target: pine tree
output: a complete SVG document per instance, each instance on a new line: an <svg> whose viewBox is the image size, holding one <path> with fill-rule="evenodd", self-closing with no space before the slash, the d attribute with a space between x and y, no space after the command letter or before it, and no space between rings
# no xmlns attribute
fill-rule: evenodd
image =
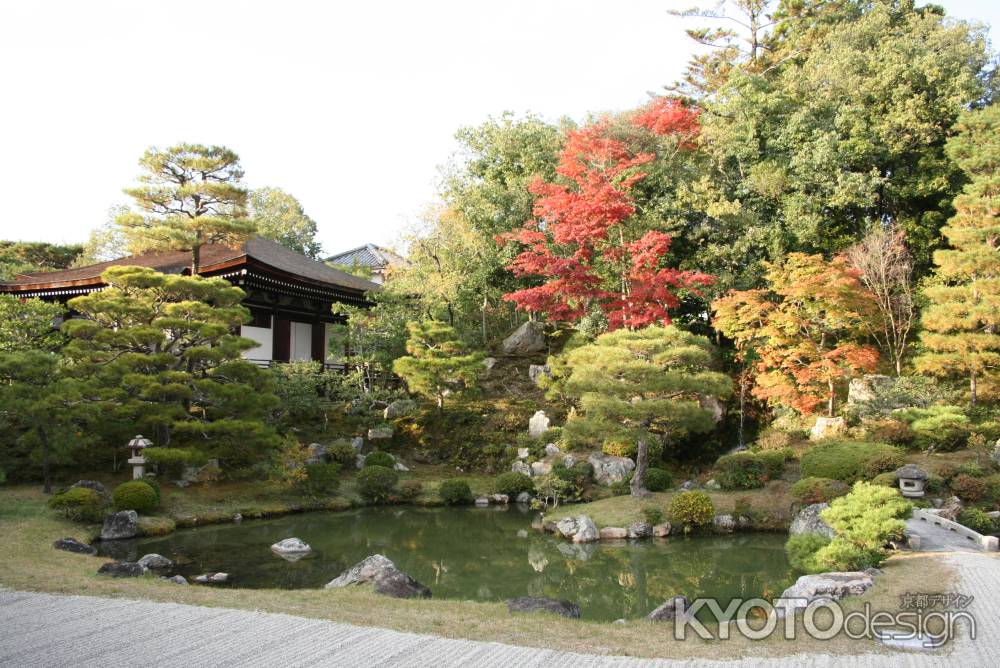
<svg viewBox="0 0 1000 668"><path fill-rule="evenodd" d="M191 272L196 275L200 267L200 252L204 245L214 243L238 244L252 235L255 226L247 217L247 190L240 184L243 174L238 155L225 147L190 144L180 144L163 150L154 147L147 150L138 163L146 172L138 177L139 185L125 189L126 194L132 196L139 211L122 214L116 220L129 236L130 246L135 250L165 249L190 251L192 255Z"/></svg>
<svg viewBox="0 0 1000 668"><path fill-rule="evenodd" d="M468 352L452 327L439 321L407 322L409 337L406 346L409 356L398 358L393 364L393 371L403 379L411 391L436 401L439 410L443 410L444 400L447 394L467 389L475 383L482 370L483 353Z"/></svg>
<svg viewBox="0 0 1000 668"><path fill-rule="evenodd" d="M715 425L713 410L702 405L705 397L722 398L730 393L732 384L725 374L713 370L714 350L708 339L668 326L652 326L638 331L620 330L601 335L593 343L573 349L565 358L569 376L564 385L567 394L578 398L582 415L567 421L564 430L569 439L593 441L610 439L636 442L637 446L637 465L631 484L632 496L645 495L644 475L648 462L648 443L658 438L668 441L690 434L711 431Z"/></svg>
<svg viewBox="0 0 1000 668"><path fill-rule="evenodd" d="M947 153L971 179L955 201L956 212L942 231L952 248L934 252L935 276L941 283L925 290L925 295L930 303L923 313L922 352L915 361L918 371L937 376L966 376L969 380L971 404L976 404L978 383L985 377L993 376L1000 365L1000 105L964 114L957 126L960 133L947 142Z"/></svg>

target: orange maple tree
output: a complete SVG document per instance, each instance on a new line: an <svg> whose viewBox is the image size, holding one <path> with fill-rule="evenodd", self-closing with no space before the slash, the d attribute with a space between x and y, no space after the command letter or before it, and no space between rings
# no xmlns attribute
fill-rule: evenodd
<svg viewBox="0 0 1000 668"><path fill-rule="evenodd" d="M866 324L877 318L874 298L862 284L856 272L840 257L827 261L820 255L790 253L782 264L766 264L767 289L733 291L713 302L715 328L734 341L740 354L755 360L754 396L774 404L791 407L802 414L811 414L825 402L828 416L834 415L837 388L859 372L874 370L879 358L877 348L862 343Z"/></svg>

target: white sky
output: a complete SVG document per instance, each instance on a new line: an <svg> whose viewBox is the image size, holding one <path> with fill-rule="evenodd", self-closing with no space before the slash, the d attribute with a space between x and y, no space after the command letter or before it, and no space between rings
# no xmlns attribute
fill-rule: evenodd
<svg viewBox="0 0 1000 668"><path fill-rule="evenodd" d="M318 223L324 250L331 253L369 242L390 243L434 196L439 167L455 149L454 131L507 110L538 113L549 120L635 106L679 76L693 48L682 29L692 24L667 15L664 10L698 4L690 0L455 0L333 2L184 0L158 1L0 0L0 238L60 242L83 241L105 218L108 207L129 201L120 191L138 174L137 160L146 147L183 141L226 145L240 153L249 187L278 186L297 196ZM1000 24L1000 11L991 0L938 0L956 17Z"/></svg>

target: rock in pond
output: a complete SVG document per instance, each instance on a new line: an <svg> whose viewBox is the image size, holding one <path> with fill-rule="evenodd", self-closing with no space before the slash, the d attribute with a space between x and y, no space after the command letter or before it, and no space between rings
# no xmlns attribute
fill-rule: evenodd
<svg viewBox="0 0 1000 668"><path fill-rule="evenodd" d="M722 515L716 515L713 519L713 527L716 532L723 533L731 533L735 531L737 524L732 515L726 514Z"/></svg>
<svg viewBox="0 0 1000 668"><path fill-rule="evenodd" d="M483 496L479 496L481 497L476 497L474 502L475 506L480 507L484 507L489 506L490 502L489 497Z"/></svg>
<svg viewBox="0 0 1000 668"><path fill-rule="evenodd" d="M139 535L138 515L136 511L131 510L117 512L107 517L104 522L100 536L101 540L113 540L131 538L135 537Z"/></svg>
<svg viewBox="0 0 1000 668"><path fill-rule="evenodd" d="M194 578L194 581L201 584L212 584L225 583L229 581L229 573L217 572L215 573L208 573L199 575Z"/></svg>
<svg viewBox="0 0 1000 668"><path fill-rule="evenodd" d="M525 491L521 491L516 498L516 502L520 504L526 504L531 502L532 496L529 492Z"/></svg>
<svg viewBox="0 0 1000 668"><path fill-rule="evenodd" d="M397 570L393 562L381 554L373 554L345 571L339 576L325 585L325 588L337 588L371 582L382 573L389 570Z"/></svg>
<svg viewBox="0 0 1000 668"><path fill-rule="evenodd" d="M576 518L565 518L556 523L556 529L560 535L571 540L576 543L585 543L597 541L600 537L599 531L593 521L587 516L580 516Z"/></svg>
<svg viewBox="0 0 1000 668"><path fill-rule="evenodd" d="M278 556L288 561L295 562L305 557L311 550L311 546L295 536L279 541L271 546L271 550Z"/></svg>
<svg viewBox="0 0 1000 668"><path fill-rule="evenodd" d="M669 522L665 522L660 524L654 525L652 529L652 537L665 537L669 535L671 531L672 527Z"/></svg>
<svg viewBox="0 0 1000 668"><path fill-rule="evenodd" d="M147 569L139 563L133 562L107 562L100 567L98 571L98 575L106 575L117 578L126 577L138 577L144 575Z"/></svg>
<svg viewBox="0 0 1000 668"><path fill-rule="evenodd" d="M613 456L602 453L594 453L589 456L587 461L592 465L595 482L604 486L609 486L624 480L629 473L634 470L635 464L630 458Z"/></svg>
<svg viewBox="0 0 1000 668"><path fill-rule="evenodd" d="M54 541L53 546L55 549L93 556L97 554L97 550L93 546L82 543L72 538L63 538Z"/></svg>
<svg viewBox="0 0 1000 668"><path fill-rule="evenodd" d="M832 538L834 534L833 529L820 517L820 513L830 506L826 503L820 503L806 506L796 515L791 524L789 531L790 535L795 535L809 533L814 533L822 535L828 538Z"/></svg>
<svg viewBox="0 0 1000 668"><path fill-rule="evenodd" d="M870 573L858 571L859 572L831 572L813 575L803 575L790 587L784 591L779 599L774 602L775 612L780 616L793 613L797 610L806 608L811 602L822 599L838 600L846 596L853 596L862 594L874 584L874 577Z"/></svg>
<svg viewBox="0 0 1000 668"><path fill-rule="evenodd" d="M145 555L139 559L137 563L148 569L155 570L166 570L171 568L175 565L173 561L161 555L155 553L151 553Z"/></svg>
<svg viewBox="0 0 1000 668"><path fill-rule="evenodd" d="M599 535L601 540L613 540L624 539L628 537L628 532L625 528L617 527L604 527L600 529Z"/></svg>
<svg viewBox="0 0 1000 668"><path fill-rule="evenodd" d="M377 593L396 598L431 598L431 592L429 588L415 580L407 574L394 568L381 572L375 579L374 589Z"/></svg>
<svg viewBox="0 0 1000 668"><path fill-rule="evenodd" d="M575 604L568 601L542 597L519 597L507 600L508 610L513 613L518 612L545 612L557 614L569 618L580 618L580 608Z"/></svg>
<svg viewBox="0 0 1000 668"><path fill-rule="evenodd" d="M689 605L688 599L682 595L678 595L668 600L649 613L646 617L647 620L654 621L660 621L673 620L684 616Z"/></svg>
<svg viewBox="0 0 1000 668"><path fill-rule="evenodd" d="M647 538L652 536L652 525L646 522L635 522L628 527L627 534L628 538L633 539L638 539Z"/></svg>

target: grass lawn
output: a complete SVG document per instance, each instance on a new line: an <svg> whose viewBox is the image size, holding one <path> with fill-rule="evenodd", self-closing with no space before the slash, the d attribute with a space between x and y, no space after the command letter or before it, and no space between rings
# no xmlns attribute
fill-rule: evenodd
<svg viewBox="0 0 1000 668"><path fill-rule="evenodd" d="M52 540L67 536L86 539L90 530L59 518L45 507L46 497L35 487L0 487L0 585L14 589L177 602L207 606L270 611L348 623L454 637L594 653L643 656L735 658L748 655L763 656L812 651L833 654L880 650L876 643L842 638L824 642L803 638L791 642L778 638L752 643L739 637L728 641L674 640L670 626L636 620L622 625L575 621L547 615L510 615L503 604L445 600L399 600L379 596L364 588L337 590L265 590L219 589L196 585L181 587L149 576L133 579L112 579L95 575L104 558L84 556L51 549ZM887 610L897 610L901 591L926 591L926 583L933 582L936 590L946 591L952 575L942 561L925 555L891 559L872 591L850 602L858 608L866 601ZM199 491L202 503L225 505L224 485ZM619 519L624 511L608 503L608 517ZM261 491L261 501L273 498L265 486ZM621 504L620 498L605 500Z"/></svg>

